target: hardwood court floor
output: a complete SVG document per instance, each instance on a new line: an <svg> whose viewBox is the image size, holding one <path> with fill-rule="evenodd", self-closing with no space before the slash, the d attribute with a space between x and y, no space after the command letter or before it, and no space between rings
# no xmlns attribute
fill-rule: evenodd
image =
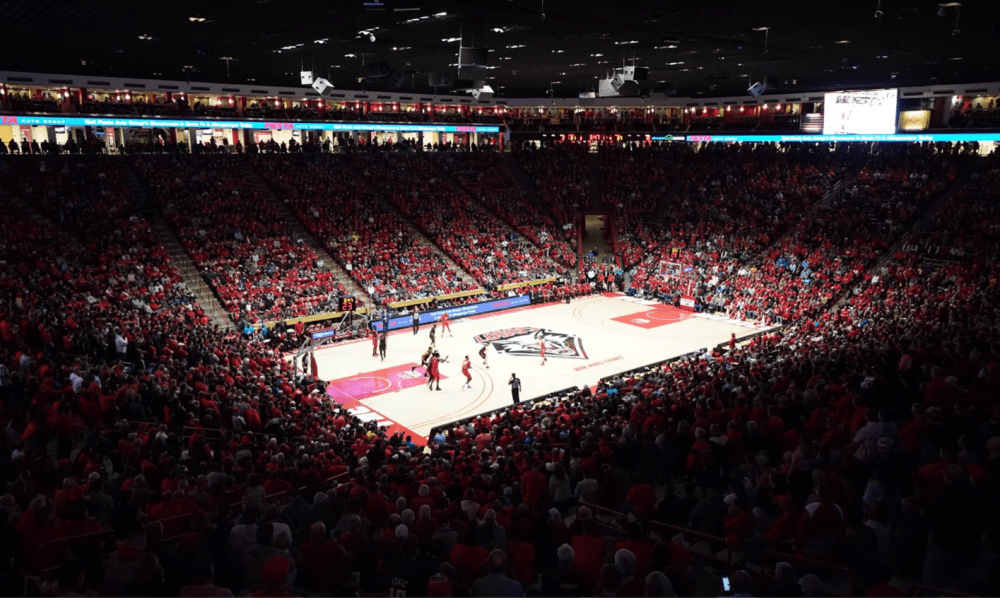
<svg viewBox="0 0 1000 600"><path fill-rule="evenodd" d="M452 334L437 332L437 349L446 361L441 366L441 391L428 391L419 359L429 346L429 325L423 325L415 336L410 328L393 332L388 336L386 361L371 356L371 341L365 340L327 347L315 353L319 377L329 382L327 393L357 416L413 435L415 441L423 441L434 426L487 411L504 409L513 403L508 380L516 372L522 383L521 401L574 386L593 386L603 377L726 342L734 332L738 337L761 330L752 324L684 312L665 305L612 294L576 299L569 304L555 303L478 316L452 322ZM467 354L472 361L472 389L462 389L461 363ZM486 369L477 353L484 343L488 344ZM539 339L545 340L547 361L543 366L539 351Z"/></svg>

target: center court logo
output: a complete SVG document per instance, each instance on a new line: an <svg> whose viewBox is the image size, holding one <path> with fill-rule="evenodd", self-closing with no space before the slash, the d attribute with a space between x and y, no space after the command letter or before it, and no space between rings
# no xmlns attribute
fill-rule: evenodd
<svg viewBox="0 0 1000 600"><path fill-rule="evenodd" d="M582 339L577 334L562 333L534 327L511 327L480 334L474 337L474 341L479 344L487 343L491 344L497 353L514 356L541 357L540 345L543 340L546 346L546 357L553 358L565 358L586 360L588 357L583 347Z"/></svg>

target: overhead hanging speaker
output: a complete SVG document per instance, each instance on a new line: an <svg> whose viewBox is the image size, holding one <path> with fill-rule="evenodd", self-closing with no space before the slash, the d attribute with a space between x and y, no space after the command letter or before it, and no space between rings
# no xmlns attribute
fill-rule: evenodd
<svg viewBox="0 0 1000 600"><path fill-rule="evenodd" d="M459 56L459 68L470 67L483 67L487 66L489 48L467 47L460 47Z"/></svg>
<svg viewBox="0 0 1000 600"><path fill-rule="evenodd" d="M617 92L624 85L625 81L624 76L620 73L616 73L610 82L611 87Z"/></svg>
<svg viewBox="0 0 1000 600"><path fill-rule="evenodd" d="M485 85L479 88L473 89L472 94L475 99L479 101L489 101L494 96L494 91L491 86Z"/></svg>
<svg viewBox="0 0 1000 600"><path fill-rule="evenodd" d="M390 70L388 61L375 61L367 63L368 76L369 78L388 77L390 73Z"/></svg>
<svg viewBox="0 0 1000 600"><path fill-rule="evenodd" d="M301 82L302 85L311 85L314 79L311 71L304 70L300 72Z"/></svg>
<svg viewBox="0 0 1000 600"><path fill-rule="evenodd" d="M428 85L431 87L448 87L454 84L454 72L432 72L428 74Z"/></svg>
<svg viewBox="0 0 1000 600"><path fill-rule="evenodd" d="M391 69L389 75L389 81L394 87L399 88L403 84L404 80L404 76L400 71L396 69Z"/></svg>
<svg viewBox="0 0 1000 600"><path fill-rule="evenodd" d="M328 89L333 88L332 84L327 80L323 78L316 78L313 82L311 87L319 94L322 95Z"/></svg>
<svg viewBox="0 0 1000 600"><path fill-rule="evenodd" d="M760 82L756 82L749 87L748 91L752 96L757 97L763 94L766 90L766 86Z"/></svg>

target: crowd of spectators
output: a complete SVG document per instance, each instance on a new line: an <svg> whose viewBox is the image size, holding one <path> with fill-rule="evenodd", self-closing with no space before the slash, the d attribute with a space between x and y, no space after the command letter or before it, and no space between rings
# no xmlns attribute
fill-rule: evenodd
<svg viewBox="0 0 1000 600"><path fill-rule="evenodd" d="M998 98L994 97L983 98L963 97L959 104L952 105L952 111L949 121L949 127L958 128L994 129L1000 125L1000 108L997 104Z"/></svg>
<svg viewBox="0 0 1000 600"><path fill-rule="evenodd" d="M473 289L471 282L465 282L437 250L416 238L407 223L387 204L385 195L396 189L391 181L384 181L385 173L367 168L355 171L344 156L271 156L254 158L252 164L278 195L280 200L287 203L313 236L322 243L354 280L367 291L376 305Z"/></svg>
<svg viewBox="0 0 1000 600"><path fill-rule="evenodd" d="M733 267L720 268L717 282L709 281L711 303L724 307L731 315L777 322L786 322L813 315L865 273L868 267L916 222L957 175L964 158L932 146L904 148L889 147L863 168L855 181L804 218L756 261L730 262Z"/></svg>
<svg viewBox="0 0 1000 600"><path fill-rule="evenodd" d="M33 157L0 167L0 294L0 397L4 432L0 589L7 595L264 596L358 594L389 596L665 596L718 595L702 546L732 552L763 569L727 572L736 595L903 595L914 582L981 595L997 589L1000 553L995 506L1000 499L1000 332L996 320L998 283L996 155L947 204L928 230L964 254L930 262L905 247L871 277L856 276L844 306L791 327L597 382L570 394L477 418L431 437L426 450L321 400L323 383L297 372L264 344L204 325L158 246L84 214L83 205L104 209L133 224L143 223L105 163L67 163L68 170ZM902 187L900 163L874 161L845 200L892 198L888 236L917 221L955 176L959 157L922 148L899 159L910 170ZM64 215L50 218L25 210L71 185L79 190ZM141 300L98 291L124 279ZM115 244L138 245L141 261L118 260ZM869 243L854 229L829 244ZM855 574L854 586L840 587L840 566Z"/></svg>
<svg viewBox="0 0 1000 600"><path fill-rule="evenodd" d="M538 148L531 146L519 147L515 145L511 157L536 188L542 202L551 214L559 231L555 232L573 247L578 244L579 228L576 218L580 208L587 206L590 195L590 179L589 170L592 166L588 157L589 146L582 143L562 143Z"/></svg>
<svg viewBox="0 0 1000 600"><path fill-rule="evenodd" d="M554 220L541 205L513 182L511 173L503 157L496 152L484 152L457 159L438 158L437 162L444 172L475 198L479 198L481 202L519 234L532 242L547 256L563 267L574 269L577 264L576 252L570 245Z"/></svg>
<svg viewBox="0 0 1000 600"><path fill-rule="evenodd" d="M346 293L346 287L324 268L316 254L301 239L293 239L287 223L249 181L241 158L229 156L147 156L135 158L134 166L145 181L154 200L159 203L168 222L193 261L235 321L281 320L285 318L336 311L338 296Z"/></svg>
<svg viewBox="0 0 1000 600"><path fill-rule="evenodd" d="M412 153L394 154L368 154L354 154L352 163L378 191L386 199L450 257L460 267L489 291L503 285L548 277L554 274L554 267L545 261L538 251L501 223L499 219L456 184L448 174L460 170L457 165L467 157L448 154Z"/></svg>
<svg viewBox="0 0 1000 600"><path fill-rule="evenodd" d="M738 145L710 144L686 159L675 194L667 198L662 224L649 218L625 217L618 236L624 267L634 269L632 286L637 289L657 289L669 293L672 284L657 279L662 261L697 266L706 281L719 276L718 268L746 264L800 219L847 170L853 159L848 145L795 145L783 148L772 145ZM623 164L624 181L641 180L643 162ZM630 170L632 166L640 168L637 174Z"/></svg>
<svg viewBox="0 0 1000 600"><path fill-rule="evenodd" d="M665 143L644 147L632 145L612 146L603 146L600 150L602 206L615 212L619 230L632 231L640 227L642 223L655 216L662 200L667 194L694 153L692 145Z"/></svg>

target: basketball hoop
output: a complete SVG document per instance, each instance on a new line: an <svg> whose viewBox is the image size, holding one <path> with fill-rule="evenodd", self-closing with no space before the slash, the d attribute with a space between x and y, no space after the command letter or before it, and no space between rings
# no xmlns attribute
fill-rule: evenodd
<svg viewBox="0 0 1000 600"><path fill-rule="evenodd" d="M681 263L666 261L661 261L659 265L659 276L661 280L676 286L681 294L680 307L685 310L693 311L695 306L694 296L697 277L693 265L685 265Z"/></svg>

